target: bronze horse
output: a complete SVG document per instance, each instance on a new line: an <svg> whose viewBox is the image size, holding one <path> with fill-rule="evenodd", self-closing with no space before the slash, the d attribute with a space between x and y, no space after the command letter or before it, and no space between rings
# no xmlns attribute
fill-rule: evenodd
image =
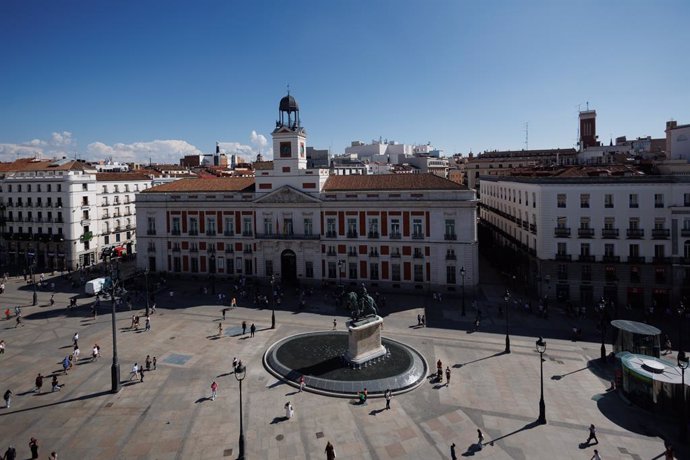
<svg viewBox="0 0 690 460"><path fill-rule="evenodd" d="M369 296L365 288L362 288L362 293L358 295L356 292L349 292L345 297L346 305L350 311L351 317L356 320L362 317L373 316L377 316L377 306L373 298Z"/></svg>

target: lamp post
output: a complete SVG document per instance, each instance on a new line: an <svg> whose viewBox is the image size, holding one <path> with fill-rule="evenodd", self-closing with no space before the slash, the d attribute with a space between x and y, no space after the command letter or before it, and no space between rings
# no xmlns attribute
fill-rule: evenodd
<svg viewBox="0 0 690 460"><path fill-rule="evenodd" d="M114 271L112 271L110 279L110 285L112 305L112 328L113 350L113 359L111 367L111 393L115 393L119 392L121 388L120 381L120 369L117 351L117 342L116 319L116 308L115 295L116 281L114 278Z"/></svg>
<svg viewBox="0 0 690 460"><path fill-rule="evenodd" d="M246 366L241 365L236 368L234 373L235 377L239 383L239 390L240 424L239 447L239 451L238 460L244 460L244 442L243 423L242 400L242 382L246 376Z"/></svg>
<svg viewBox="0 0 690 460"><path fill-rule="evenodd" d="M145 313L147 317L149 316L149 312L150 304L149 297L148 278L149 270L147 267L144 272L145 279L146 299L146 309Z"/></svg>
<svg viewBox="0 0 690 460"><path fill-rule="evenodd" d="M271 294L272 308L271 325L271 329L275 329L275 292L274 290L275 276L272 274L270 278Z"/></svg>
<svg viewBox="0 0 690 460"><path fill-rule="evenodd" d="M546 424L545 411L544 393L543 384L543 354L546 349L546 343L541 336L536 342L536 349L540 356L540 371L541 393L539 405L539 417L537 421L540 424Z"/></svg>
<svg viewBox="0 0 690 460"><path fill-rule="evenodd" d="M506 332L505 349L505 353L508 354L512 351L510 349L509 326L509 309L510 293L508 289L506 289L505 296L504 295L505 307Z"/></svg>
<svg viewBox="0 0 690 460"><path fill-rule="evenodd" d="M338 279L339 287L342 286L342 268L345 264L345 260L340 259L340 260L337 261L338 271Z"/></svg>
<svg viewBox="0 0 690 460"><path fill-rule="evenodd" d="M599 316L600 314L599 323L599 327L601 330L601 357L602 361L606 359L606 345L603 343L606 338L606 321L604 320L606 309L606 302L603 297L599 302Z"/></svg>
<svg viewBox="0 0 690 460"><path fill-rule="evenodd" d="M28 247L27 253L30 276L29 279L32 286L33 291L32 300L32 305L35 306L37 305L37 296L36 285L34 277L34 272L33 270L34 266L35 254L33 251L31 246Z"/></svg>
<svg viewBox="0 0 690 460"><path fill-rule="evenodd" d="M679 330L678 335L679 335L678 339L678 349L680 350L684 350L682 338L683 337L682 332L683 323L685 316L685 308L683 302L681 301L677 310L679 317L678 326Z"/></svg>
<svg viewBox="0 0 690 460"><path fill-rule="evenodd" d="M688 439L688 431L687 408L686 393L685 382L684 377L685 371L688 367L689 359L683 350L680 350L678 354L677 361L682 373L682 384L681 386L683 394L682 403L683 404L682 411L682 425L680 434L681 442L686 443Z"/></svg>
<svg viewBox="0 0 690 460"><path fill-rule="evenodd" d="M460 268L460 273L462 280L462 309L461 314L463 317L466 316L465 303L465 271L464 266Z"/></svg>

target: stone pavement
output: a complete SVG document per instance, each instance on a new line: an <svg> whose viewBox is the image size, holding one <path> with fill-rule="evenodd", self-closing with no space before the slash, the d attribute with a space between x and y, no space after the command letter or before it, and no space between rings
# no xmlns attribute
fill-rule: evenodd
<svg viewBox="0 0 690 460"><path fill-rule="evenodd" d="M39 440L42 459L55 449L62 459L213 459L238 457L239 401L238 383L229 369L235 355L248 366L242 390L247 457L265 459L323 458L327 440L334 444L339 459L415 459L450 458L449 444L455 443L458 456L503 459L589 459L596 447L605 459L653 459L664 453L664 438L677 438L677 424L630 406L608 389L607 370L598 365L599 344L548 338L543 372L547 425L536 425L539 396L539 359L533 335L522 335L519 317L512 331L512 354L503 354L505 336L498 331L468 333L470 317L460 318L451 303L430 304L428 298L411 296L389 298L396 306L385 318L384 335L411 345L421 351L432 367L439 358L454 371L448 388L430 381L412 392L394 396L390 412L382 399L371 398L366 406L354 405L355 399L330 398L296 390L272 377L262 366L262 353L271 342L298 332L331 329L335 309L320 293L311 296L307 312L276 311L277 328L270 330L270 311L241 306L227 313L223 337L216 337L221 312L212 295L201 296L192 287L186 293L178 282L175 297L159 296L157 313L152 316L152 332L130 331L130 311L117 313L118 349L123 387L117 395L109 393L112 338L109 302L104 302L98 317L92 320L87 305L68 313L64 308L70 293L57 293L55 307L45 306L50 294L40 293L38 307L24 306L25 327L14 328L14 319L0 322L0 338L7 342L7 350L0 358L0 391L10 388L16 393L10 409L0 408L0 453L14 443L21 459L29 456L28 440L33 436ZM89 356L93 343L101 345L102 358L94 363L84 358L64 377L59 362L71 351L72 335L79 330L82 357ZM31 300L21 281L12 280L0 300L1 309ZM143 362L147 354L158 357L158 369L145 374L145 382L127 381L132 363ZM416 328L417 316L422 306L448 320L444 328ZM65 388L53 394L47 378L41 395L31 392L37 372L47 376L57 373ZM598 427L599 446L583 446L590 422ZM257 337L241 336L241 321L257 324ZM290 400L295 408L295 418L285 421L283 405ZM218 398L210 402L210 384L214 379L219 383ZM484 432L485 446L476 451L477 427ZM500 297L499 290L487 294L487 304ZM338 315L338 326L343 329L346 318ZM683 450L677 458L689 458Z"/></svg>

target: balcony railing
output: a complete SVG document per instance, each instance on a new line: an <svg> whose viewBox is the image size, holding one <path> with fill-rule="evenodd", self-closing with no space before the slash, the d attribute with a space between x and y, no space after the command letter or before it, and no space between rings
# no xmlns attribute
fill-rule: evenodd
<svg viewBox="0 0 690 460"><path fill-rule="evenodd" d="M334 251L329 251L325 254L329 257L336 257L337 255L338 254Z"/></svg>
<svg viewBox="0 0 690 460"><path fill-rule="evenodd" d="M615 228L603 228L601 232L601 234L602 238L607 239L613 239L618 238L619 234L619 229Z"/></svg>
<svg viewBox="0 0 690 460"><path fill-rule="evenodd" d="M367 236L371 239L375 239L379 238L379 232L368 232Z"/></svg>
<svg viewBox="0 0 690 460"><path fill-rule="evenodd" d="M658 264L669 264L671 263L671 259L670 257L660 256L656 256L654 257L653 258L653 263Z"/></svg>
<svg viewBox="0 0 690 460"><path fill-rule="evenodd" d="M225 253L234 253L234 249L232 245L227 245L225 248Z"/></svg>
<svg viewBox="0 0 690 460"><path fill-rule="evenodd" d="M670 237L670 229L660 228L656 228L652 229L652 238L655 239L666 239Z"/></svg>
<svg viewBox="0 0 690 460"><path fill-rule="evenodd" d="M337 237L337 233L334 231L327 231L325 235L328 238L335 238Z"/></svg>
<svg viewBox="0 0 690 460"><path fill-rule="evenodd" d="M154 229L148 229L147 231L147 235L156 235L156 230Z"/></svg>
<svg viewBox="0 0 690 460"><path fill-rule="evenodd" d="M536 224L530 224L529 227L530 232L536 234L537 230Z"/></svg>
<svg viewBox="0 0 690 460"><path fill-rule="evenodd" d="M424 239L425 237L426 236L422 233L413 233L412 235L412 239Z"/></svg>
<svg viewBox="0 0 690 460"><path fill-rule="evenodd" d="M627 238L632 239L642 239L644 236L644 229L634 228L630 228L626 230Z"/></svg>
<svg viewBox="0 0 690 460"><path fill-rule="evenodd" d="M682 228L680 233L682 237L690 237L690 228Z"/></svg>
<svg viewBox="0 0 690 460"><path fill-rule="evenodd" d="M628 256L627 261L629 263L645 263L645 257L639 256Z"/></svg>
<svg viewBox="0 0 690 460"><path fill-rule="evenodd" d="M347 238L357 238L358 236L358 232L354 231L348 231L347 234Z"/></svg>
<svg viewBox="0 0 690 460"><path fill-rule="evenodd" d="M245 248L243 251L244 254L252 254L253 252L254 251L250 248Z"/></svg>
<svg viewBox="0 0 690 460"><path fill-rule="evenodd" d="M199 233L198 230L190 230L188 233L189 236L198 236Z"/></svg>
<svg viewBox="0 0 690 460"><path fill-rule="evenodd" d="M444 236L444 240L449 241L454 241L457 239L457 235L453 233L454 234L445 234Z"/></svg>
<svg viewBox="0 0 690 460"><path fill-rule="evenodd" d="M446 260L456 260L456 255L454 254L446 254Z"/></svg>
<svg viewBox="0 0 690 460"><path fill-rule="evenodd" d="M226 231L228 230L224 231L223 235L226 236L230 236L230 237L235 235L234 231Z"/></svg>
<svg viewBox="0 0 690 460"><path fill-rule="evenodd" d="M592 228L578 228L578 237L581 238L593 238L594 236L594 229Z"/></svg>
<svg viewBox="0 0 690 460"><path fill-rule="evenodd" d="M390 257L393 258L400 258L401 256L402 255L398 252L396 253L391 253Z"/></svg>
<svg viewBox="0 0 690 460"><path fill-rule="evenodd" d="M558 238L566 238L570 237L571 233L571 229L567 227L556 227L554 230L554 236Z"/></svg>
<svg viewBox="0 0 690 460"><path fill-rule="evenodd" d="M359 254L355 251L348 251L347 254L348 257L357 257L358 255Z"/></svg>
<svg viewBox="0 0 690 460"><path fill-rule="evenodd" d="M253 236L253 232L251 231L243 231L242 234L242 236L247 237L251 237Z"/></svg>
<svg viewBox="0 0 690 460"><path fill-rule="evenodd" d="M595 260L595 256L593 255L579 255L578 257L578 261L581 262L594 262Z"/></svg>
<svg viewBox="0 0 690 460"><path fill-rule="evenodd" d="M606 263L619 263L620 261L620 256L612 255L603 255L602 257L602 261Z"/></svg>
<svg viewBox="0 0 690 460"><path fill-rule="evenodd" d="M283 233L281 234L273 233L266 233L262 234L256 234L256 239L267 239L290 240L317 240L321 237L319 235L309 234Z"/></svg>
<svg viewBox="0 0 690 460"><path fill-rule="evenodd" d="M572 259L572 255L568 254L558 253L555 256L555 260L560 261L571 261Z"/></svg>
<svg viewBox="0 0 690 460"><path fill-rule="evenodd" d="M401 239L401 233L394 232L396 233L390 233L389 236L390 239Z"/></svg>
<svg viewBox="0 0 690 460"><path fill-rule="evenodd" d="M214 230L208 230L205 232L206 236L216 236L216 231Z"/></svg>
<svg viewBox="0 0 690 460"><path fill-rule="evenodd" d="M155 246L148 246L147 249L148 252L155 252L156 250Z"/></svg>
<svg viewBox="0 0 690 460"><path fill-rule="evenodd" d="M192 252L197 252L199 251L198 247L194 246L193 246L189 248L189 251Z"/></svg>
<svg viewBox="0 0 690 460"><path fill-rule="evenodd" d="M369 257L379 257L379 253L377 252L369 252Z"/></svg>
<svg viewBox="0 0 690 460"><path fill-rule="evenodd" d="M181 233L179 229L174 229L171 231L171 235L176 236L182 235L181 234Z"/></svg>
<svg viewBox="0 0 690 460"><path fill-rule="evenodd" d="M413 258L417 259L424 258L424 257L423 253L419 252L416 252L413 254Z"/></svg>

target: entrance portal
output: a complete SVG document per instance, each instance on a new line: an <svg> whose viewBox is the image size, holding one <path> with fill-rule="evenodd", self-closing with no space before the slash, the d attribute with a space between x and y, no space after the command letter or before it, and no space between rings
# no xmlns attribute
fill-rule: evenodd
<svg viewBox="0 0 690 460"><path fill-rule="evenodd" d="M295 282L297 278L296 267L296 255L294 251L288 249L283 251L281 255L281 279L283 283L291 284Z"/></svg>

